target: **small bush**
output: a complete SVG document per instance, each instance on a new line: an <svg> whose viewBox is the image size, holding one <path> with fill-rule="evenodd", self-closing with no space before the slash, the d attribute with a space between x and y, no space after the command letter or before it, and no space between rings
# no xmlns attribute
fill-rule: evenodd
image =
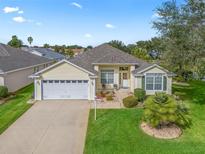
<svg viewBox="0 0 205 154"><path fill-rule="evenodd" d="M134 94L137 99L138 97L138 101L143 102L145 98L146 94L145 90L141 89L142 88L138 88L134 90Z"/></svg>
<svg viewBox="0 0 205 154"><path fill-rule="evenodd" d="M113 97L111 95L107 95L106 98L107 101L113 101Z"/></svg>
<svg viewBox="0 0 205 154"><path fill-rule="evenodd" d="M123 99L123 103L125 107L130 108L135 107L138 103L138 99L135 97L133 96L129 96Z"/></svg>
<svg viewBox="0 0 205 154"><path fill-rule="evenodd" d="M8 96L8 88L5 86L0 86L0 98L6 98L4 97Z"/></svg>

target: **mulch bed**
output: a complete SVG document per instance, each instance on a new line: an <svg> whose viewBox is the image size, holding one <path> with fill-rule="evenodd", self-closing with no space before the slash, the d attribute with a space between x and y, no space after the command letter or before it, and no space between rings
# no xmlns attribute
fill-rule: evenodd
<svg viewBox="0 0 205 154"><path fill-rule="evenodd" d="M141 125L141 129L147 134L156 138L165 139L174 139L180 137L182 133L182 130L177 126L173 124L174 125L167 126L163 126L159 129L151 127L151 126L144 122Z"/></svg>

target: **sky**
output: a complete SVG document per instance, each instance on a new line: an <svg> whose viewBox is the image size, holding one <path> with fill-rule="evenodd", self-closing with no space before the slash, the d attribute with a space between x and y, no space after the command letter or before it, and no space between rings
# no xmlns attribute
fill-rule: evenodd
<svg viewBox="0 0 205 154"><path fill-rule="evenodd" d="M157 15L155 12L156 8L160 6L166 0L0 0L0 43L6 43L10 40L12 35L16 35L26 44L28 44L27 39L30 35L34 38L33 45L42 45L46 43L53 45L57 44L60 45L69 45L76 44L84 46L90 45L95 46L111 40L120 40L127 44L134 43L140 40L147 40L157 35L157 31L152 28L152 21L156 19Z"/></svg>

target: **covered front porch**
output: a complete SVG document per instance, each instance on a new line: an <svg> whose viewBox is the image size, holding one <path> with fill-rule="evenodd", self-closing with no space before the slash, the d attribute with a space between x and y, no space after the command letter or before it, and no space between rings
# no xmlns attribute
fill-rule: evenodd
<svg viewBox="0 0 205 154"><path fill-rule="evenodd" d="M99 66L95 66L95 70L98 71L98 77L96 80L96 91L101 91L105 90L109 91L122 89L126 89L131 92L134 88L134 77L131 72L135 69L135 66L129 65L97 65Z"/></svg>

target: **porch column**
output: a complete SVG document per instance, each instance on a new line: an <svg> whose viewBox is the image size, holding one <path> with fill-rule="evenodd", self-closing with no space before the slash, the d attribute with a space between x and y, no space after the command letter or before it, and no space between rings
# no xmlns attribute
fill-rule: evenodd
<svg viewBox="0 0 205 154"><path fill-rule="evenodd" d="M136 70L135 69L135 66L131 66L130 69L130 91L133 92L134 92L135 86L135 77L132 73L132 71Z"/></svg>

